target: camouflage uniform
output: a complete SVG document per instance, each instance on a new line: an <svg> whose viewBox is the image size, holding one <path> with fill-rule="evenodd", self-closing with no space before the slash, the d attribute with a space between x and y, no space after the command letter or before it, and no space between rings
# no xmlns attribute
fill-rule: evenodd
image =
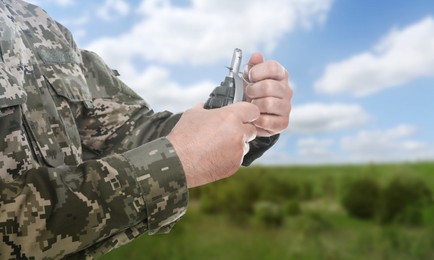
<svg viewBox="0 0 434 260"><path fill-rule="evenodd" d="M87 258L97 257L129 241L146 232L151 234L168 232L171 228L185 213L188 201L188 191L181 163L169 141L165 137L181 117L168 112L154 113L142 99L117 78L115 73L94 53L77 48L68 30L51 19L42 9L18 0L0 0L0 227L0 259ZM245 158L245 164L249 164L273 144L277 138L253 141L250 155Z"/></svg>

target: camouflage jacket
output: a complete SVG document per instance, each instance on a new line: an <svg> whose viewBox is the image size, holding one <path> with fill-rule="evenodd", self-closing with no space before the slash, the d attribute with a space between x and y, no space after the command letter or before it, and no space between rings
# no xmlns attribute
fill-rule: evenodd
<svg viewBox="0 0 434 260"><path fill-rule="evenodd" d="M94 53L77 48L69 31L49 17L42 9L18 0L0 0L0 236L0 259L91 258L99 256L147 232L151 234L168 232L171 228L185 213L188 201L188 191L182 166L172 146L165 137L177 122L180 116L166 111L157 113L150 109L147 103L117 78L111 69ZM276 139L259 139L252 143L252 151L245 158L245 164L249 164L273 144Z"/></svg>
<svg viewBox="0 0 434 260"><path fill-rule="evenodd" d="M188 192L181 164L172 146L164 137L177 121L178 117L168 112L154 113L142 99L123 84L103 62L93 53L77 49L68 31L49 17L43 10L20 1L10 0L0 0L0 214L0 259L47 258L59 258L73 253L77 256L97 256L146 232L153 233L166 232L185 212L188 199Z"/></svg>

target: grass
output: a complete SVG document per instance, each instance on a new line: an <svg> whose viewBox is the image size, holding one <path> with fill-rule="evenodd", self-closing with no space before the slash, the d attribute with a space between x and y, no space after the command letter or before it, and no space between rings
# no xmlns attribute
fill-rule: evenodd
<svg viewBox="0 0 434 260"><path fill-rule="evenodd" d="M192 200L187 214L173 229L169 234L152 236L145 235L127 245L113 251L100 259L213 259L298 259L397 259L431 259L434 255L434 206L427 206L423 212L423 222L419 225L405 225L397 223L381 224L374 220L361 220L350 217L342 207L340 203L343 191L348 180L363 175L373 176L381 183L387 183L393 177L407 175L423 180L432 190L434 183L434 162L402 164L289 167L254 167L243 169L233 177L192 191ZM244 206L242 212L237 212L233 206L225 208L223 204L229 204L228 199L237 197L237 186L245 196L255 196L250 192L263 189L273 193L273 189L265 187L267 179L274 179L280 182L300 184L297 197L300 201L301 213L294 216L285 215L283 225L275 227L257 221L253 212L249 212ZM217 195L214 203L218 204L212 213L205 213L201 202L209 193ZM239 194L236 203L251 203L251 199L242 200ZM243 191L243 184L249 182L250 193ZM290 190L284 190L285 186L279 194L292 194ZM275 185L273 181L270 186Z"/></svg>

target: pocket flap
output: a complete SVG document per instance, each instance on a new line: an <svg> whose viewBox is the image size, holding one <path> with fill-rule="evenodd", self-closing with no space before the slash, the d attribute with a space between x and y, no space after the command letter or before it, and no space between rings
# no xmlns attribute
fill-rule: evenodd
<svg viewBox="0 0 434 260"><path fill-rule="evenodd" d="M40 67L45 78L51 85L57 94L71 101L82 101L91 100L91 94L86 82L86 80L80 65L80 57L73 49L65 44L58 48L51 49L41 46L36 50L39 58L41 59L42 63Z"/></svg>
<svg viewBox="0 0 434 260"><path fill-rule="evenodd" d="M84 101L92 99L91 94L87 86L85 78L79 65L72 63L68 63L66 64L55 64L45 65L41 66L45 78L50 84L53 88L57 95L64 97L71 101L77 102L78 101Z"/></svg>
<svg viewBox="0 0 434 260"><path fill-rule="evenodd" d="M15 76L12 75L5 66L4 64L0 64L0 108L3 108L22 104L26 102L27 98L27 94L18 81Z"/></svg>

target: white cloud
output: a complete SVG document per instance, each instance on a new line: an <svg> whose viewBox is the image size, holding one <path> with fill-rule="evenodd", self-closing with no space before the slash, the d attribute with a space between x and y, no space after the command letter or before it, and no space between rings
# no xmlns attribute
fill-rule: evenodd
<svg viewBox="0 0 434 260"><path fill-rule="evenodd" d="M169 79L170 74L168 69L163 68L164 64L173 63L186 64L190 63L199 64L213 64L221 59L228 60L234 47L239 47L246 51L256 49L263 45L271 51L282 36L296 27L303 27L307 28L323 23L333 0L310 0L298 1L274 0L265 2L261 0L244 0L240 1L218 0L207 1L199 0L192 0L188 6L176 6L167 0L143 0L135 13L142 18L132 26L130 30L119 36L97 39L84 48L97 52L110 66L119 70L124 81L147 100L156 110L165 109L180 111L199 102L204 102L217 82L198 81L190 85L182 85ZM158 62L160 67L150 67L144 71L134 66L139 61L145 61Z"/></svg>
<svg viewBox="0 0 434 260"><path fill-rule="evenodd" d="M355 128L360 126L367 122L371 117L365 112L361 106L354 104L343 104L335 103L331 104L317 103L311 103L303 105L296 106L292 109L290 121L289 132L299 134L308 134L326 132L330 132L339 130Z"/></svg>
<svg viewBox="0 0 434 260"><path fill-rule="evenodd" d="M45 4L50 3L61 6L69 6L74 4L74 0L27 0L27 2L37 5L41 5L43 3Z"/></svg>
<svg viewBox="0 0 434 260"><path fill-rule="evenodd" d="M179 84L171 80L170 73L168 70L162 67L152 66L143 71L138 71L133 67L126 64L121 67L122 73L121 79L128 79L129 85L134 84L134 90L141 96L146 97L146 101L157 111L164 110L168 110L174 112L181 112L199 103L204 103L207 99L210 93L215 87L214 83L206 81L201 81L191 85L185 86Z"/></svg>
<svg viewBox="0 0 434 260"><path fill-rule="evenodd" d="M332 138L320 138L312 137L296 139L290 133L285 132L281 134L279 141L258 160L255 164L274 164L285 165L294 164L292 165L309 164L339 163L343 162L342 158L336 152L336 141Z"/></svg>
<svg viewBox="0 0 434 260"><path fill-rule="evenodd" d="M115 17L120 16L124 16L129 14L131 9L129 4L126 1L122 0L105 0L105 1L102 6L99 7L96 13L102 19L106 21L110 21L114 19Z"/></svg>
<svg viewBox="0 0 434 260"><path fill-rule="evenodd" d="M391 129L379 131L362 131L354 136L342 138L340 143L341 147L349 156L349 160L364 161L386 161L409 160L414 160L433 159L434 156L432 148L428 145L419 141L413 139L417 129L413 126L405 125L401 125Z"/></svg>
<svg viewBox="0 0 434 260"><path fill-rule="evenodd" d="M356 55L346 60L330 64L326 68L324 74L315 84L315 89L319 92L333 94L347 92L356 96L363 96L371 94L387 88L404 84L419 77L430 76L434 75L434 17L428 17L418 22L400 30L394 30L387 35L377 44L373 50Z"/></svg>
<svg viewBox="0 0 434 260"><path fill-rule="evenodd" d="M143 0L138 12L143 19L134 25L132 29L119 37L98 39L85 48L96 51L110 64L114 64L137 57L149 60L170 63L182 63L209 64L226 57L236 46L250 52L263 47L269 51L273 50L282 36L297 27L311 27L324 21L332 4L333 0L294 0L290 1L282 0L271 0L265 2L261 0L224 1L220 0L192 0L191 5L182 7L172 5L170 1L158 0Z"/></svg>
<svg viewBox="0 0 434 260"><path fill-rule="evenodd" d="M331 146L333 145L334 141L331 139L320 139L311 137L309 138L303 138L298 140L297 145L297 153L302 156L305 157L311 158L311 160L323 160L328 159L335 156L331 153Z"/></svg>
<svg viewBox="0 0 434 260"><path fill-rule="evenodd" d="M267 152L257 163L264 164L278 164L285 165L292 164L296 165L311 164L329 164L383 162L414 161L421 160L433 160L434 156L434 149L427 143L417 140L417 128L410 125L399 125L390 129L371 131L364 130L352 135L341 137L328 136L321 138L315 136L311 136L304 138L297 138L287 132L283 133L278 143Z"/></svg>

